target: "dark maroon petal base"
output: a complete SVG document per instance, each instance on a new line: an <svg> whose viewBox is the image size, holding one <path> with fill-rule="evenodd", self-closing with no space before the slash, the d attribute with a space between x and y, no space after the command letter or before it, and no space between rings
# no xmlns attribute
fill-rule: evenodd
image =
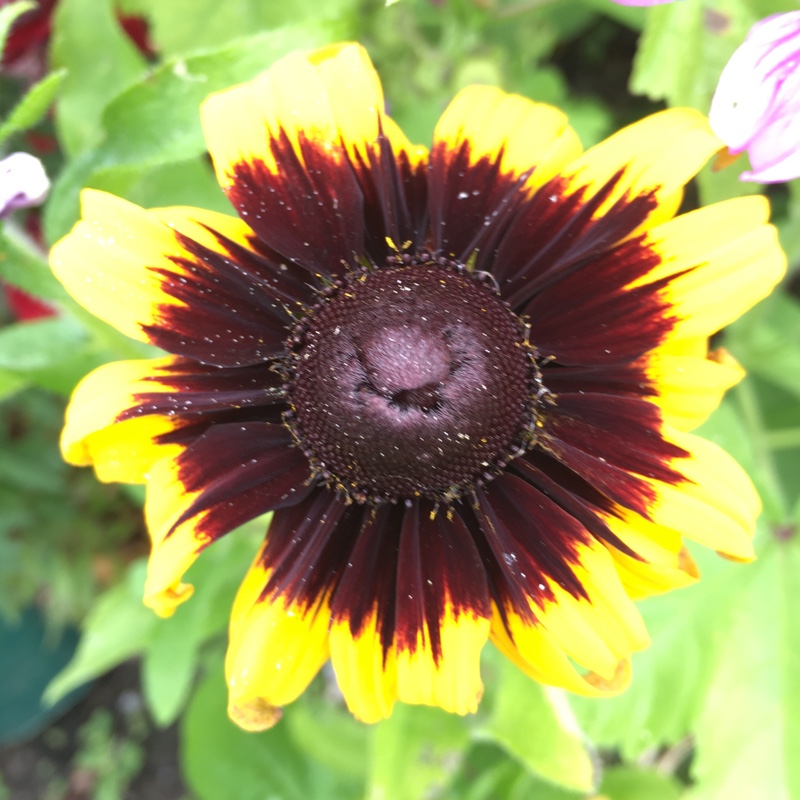
<svg viewBox="0 0 800 800"><path fill-rule="evenodd" d="M248 521L271 510L297 504L312 491L307 461L296 448L291 447L291 436L284 427L260 422L250 422L240 425L230 424L214 425L176 458L178 480L186 494L200 492L172 526L173 530L183 522L203 514L196 526L196 537L207 542L216 539Z"/></svg>

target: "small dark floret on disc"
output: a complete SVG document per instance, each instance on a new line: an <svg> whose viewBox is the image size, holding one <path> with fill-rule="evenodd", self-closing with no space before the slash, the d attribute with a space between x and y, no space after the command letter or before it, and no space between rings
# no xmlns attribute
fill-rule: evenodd
<svg viewBox="0 0 800 800"><path fill-rule="evenodd" d="M452 261L424 254L391 258L385 266L361 270L324 295L293 333L286 421L319 477L357 502L395 500L422 496L448 503L494 476L531 441L541 383L533 351L527 343L525 325L498 296L494 287Z"/></svg>

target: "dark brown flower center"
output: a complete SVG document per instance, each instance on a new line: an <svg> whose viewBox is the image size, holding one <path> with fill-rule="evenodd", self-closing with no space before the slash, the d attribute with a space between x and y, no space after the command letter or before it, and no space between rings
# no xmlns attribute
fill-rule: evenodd
<svg viewBox="0 0 800 800"><path fill-rule="evenodd" d="M421 496L450 501L496 474L530 439L533 428L538 372L521 322L489 286L453 263L423 255L413 258L393 259L385 266L358 273L327 294L299 326L292 339L292 371L288 388L290 410L285 419L319 476L358 502L392 500Z"/></svg>

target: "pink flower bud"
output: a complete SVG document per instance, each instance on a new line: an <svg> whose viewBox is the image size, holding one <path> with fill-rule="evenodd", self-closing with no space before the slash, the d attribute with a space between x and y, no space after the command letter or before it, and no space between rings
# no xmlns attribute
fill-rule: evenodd
<svg viewBox="0 0 800 800"><path fill-rule="evenodd" d="M50 188L50 184L41 162L30 154L20 152L11 154L0 162L0 218L5 217L13 211L20 208L25 208L37 205L44 201Z"/></svg>
<svg viewBox="0 0 800 800"><path fill-rule="evenodd" d="M768 183L785 181L800 177L800 10L767 17L754 25L723 71L712 102L709 116L712 129L734 155L747 150L753 171L741 173L741 180Z"/></svg>

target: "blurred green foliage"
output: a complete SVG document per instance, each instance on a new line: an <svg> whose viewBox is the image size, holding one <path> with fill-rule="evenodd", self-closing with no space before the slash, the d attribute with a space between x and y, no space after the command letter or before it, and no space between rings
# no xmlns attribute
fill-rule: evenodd
<svg viewBox="0 0 800 800"><path fill-rule="evenodd" d="M390 720L368 728L350 718L325 672L271 732L248 735L228 722L222 663L229 605L267 524L260 520L212 547L191 569L196 595L169 620L159 620L140 604L146 544L135 492L128 494L60 463L56 443L64 399L81 375L100 363L150 352L79 309L55 282L35 241L12 218L0 233L0 278L57 304L57 318L15 323L6 309L0 334L0 610L11 613L36 598L58 623L82 618L85 633L76 658L48 689L51 701L132 656L142 657L143 692L150 712L160 726L181 719L183 775L198 800L367 798L371 800L577 800L594 796L616 800L789 800L800 797L800 515L800 311L795 273L781 290L724 332L722 342L751 373L701 431L735 455L755 479L765 504L755 564L742 567L698 551L704 578L697 586L641 603L654 645L635 659L633 686L621 697L600 701L571 697L528 681L490 647L485 655L486 696L477 716L461 719L433 709L398 707ZM55 185L43 213L45 240L52 244L77 220L79 191L84 185L108 190L146 206L184 204L227 210L207 159L197 109L207 93L250 78L289 50L350 38L366 44L381 74L390 111L414 140L429 141L436 120L454 93L471 82L491 83L565 108L587 147L623 124L663 105L690 105L706 111L722 67L755 19L794 7L786 0L691 0L645 9L616 6L608 0L400 0L386 7L380 0L124 0L59 0L47 74L30 85L5 76L0 83L0 135L6 150L26 147L26 129L57 136L59 151L47 157ZM793 267L800 263L800 182L769 189L783 243ZM695 183L702 205L760 189L737 181L737 167L718 174L706 169ZM156 57L143 56L118 24L117 10L147 18ZM15 12L0 9L0 39Z"/></svg>
<svg viewBox="0 0 800 800"><path fill-rule="evenodd" d="M62 421L64 403L59 398L28 390L0 408L0 614L13 618L24 605L37 600L47 609L51 627L80 622L89 610L98 591L123 570L122 549L143 533L140 510L125 495L121 487L101 486L88 474L70 468L61 461L56 444ZM21 323L0 330L0 341L21 325L35 323Z"/></svg>

